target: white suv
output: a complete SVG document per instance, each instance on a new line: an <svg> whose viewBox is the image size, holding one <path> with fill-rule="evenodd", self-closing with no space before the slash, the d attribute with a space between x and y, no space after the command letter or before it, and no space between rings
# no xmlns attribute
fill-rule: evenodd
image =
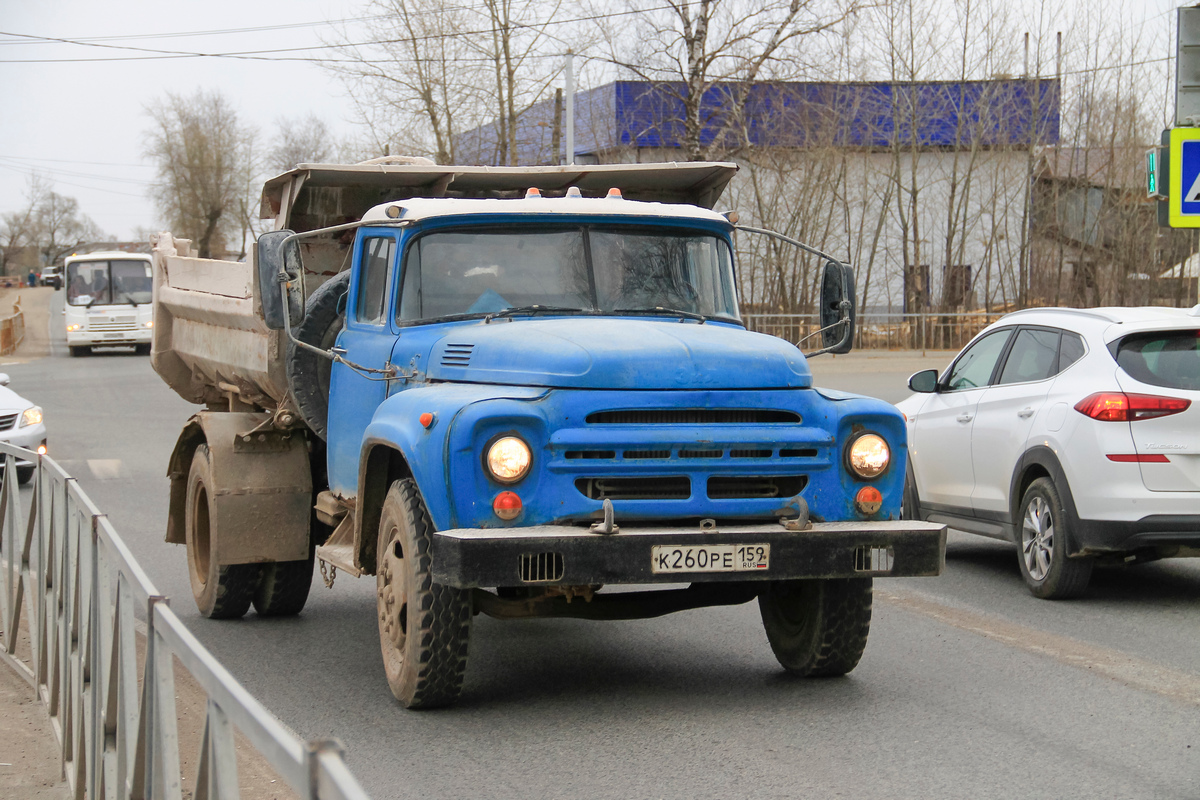
<svg viewBox="0 0 1200 800"><path fill-rule="evenodd" d="M1135 562L1200 554L1200 305L1189 310L1168 308L1032 309L1009 314L977 335L940 377L934 369L913 374L908 385L917 394L897 404L908 420L909 463L904 500L905 515L1016 543L1021 572L1033 595L1045 598L1075 597L1085 590L1095 559Z"/></svg>

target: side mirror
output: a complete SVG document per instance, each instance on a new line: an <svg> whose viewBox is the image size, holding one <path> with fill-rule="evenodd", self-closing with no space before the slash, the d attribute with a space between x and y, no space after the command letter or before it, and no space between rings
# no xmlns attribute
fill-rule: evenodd
<svg viewBox="0 0 1200 800"><path fill-rule="evenodd" d="M10 382L10 376L6 373L0 373L0 386L8 386Z"/></svg>
<svg viewBox="0 0 1200 800"><path fill-rule="evenodd" d="M295 241L285 242L294 233L288 229L263 233L257 241L256 258L257 276L265 325L272 330L280 330L286 328L285 321L293 327L299 325L304 315L303 270L299 248ZM282 282L287 287L287 301L286 320L280 275L286 276Z"/></svg>
<svg viewBox="0 0 1200 800"><path fill-rule="evenodd" d="M852 351L856 316L855 289L854 274L849 266L830 260L825 265L821 287L819 320L822 330L822 346L827 351L836 354L844 354Z"/></svg>
<svg viewBox="0 0 1200 800"><path fill-rule="evenodd" d="M913 374L908 381L908 386L911 391L918 393L933 393L937 391L938 381L938 371L935 369L926 369Z"/></svg>

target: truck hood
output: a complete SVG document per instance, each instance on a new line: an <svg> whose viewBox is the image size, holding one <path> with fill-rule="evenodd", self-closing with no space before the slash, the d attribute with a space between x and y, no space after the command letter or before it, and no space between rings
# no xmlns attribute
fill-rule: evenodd
<svg viewBox="0 0 1200 800"><path fill-rule="evenodd" d="M811 372L799 349L778 338L723 324L620 318L590 318L568 317L548 319L505 319L459 328L436 342L429 357L427 375L435 380L565 388L657 390L683 389L763 389L811 387Z"/></svg>

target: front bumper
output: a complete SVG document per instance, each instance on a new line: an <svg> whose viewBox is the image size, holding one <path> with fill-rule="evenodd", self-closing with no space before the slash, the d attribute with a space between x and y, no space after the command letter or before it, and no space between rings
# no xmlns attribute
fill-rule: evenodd
<svg viewBox="0 0 1200 800"><path fill-rule="evenodd" d="M147 328L116 331L96 331L84 330L68 332L66 337L68 346L126 346L151 343L153 331Z"/></svg>
<svg viewBox="0 0 1200 800"><path fill-rule="evenodd" d="M662 527L628 527L608 536L577 527L550 525L503 529L456 529L437 532L433 535L433 578L436 582L461 588L562 585L617 585L826 578L931 576L940 575L945 563L946 527L932 522L900 521L818 523L803 531L789 531L778 524L732 524L709 530ZM656 572L652 560L653 546L688 548L722 545L770 545L769 566L764 569L730 572Z"/></svg>

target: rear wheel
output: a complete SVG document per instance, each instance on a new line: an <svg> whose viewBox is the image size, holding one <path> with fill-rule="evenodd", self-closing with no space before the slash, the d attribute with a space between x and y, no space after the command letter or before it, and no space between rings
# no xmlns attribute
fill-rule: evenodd
<svg viewBox="0 0 1200 800"><path fill-rule="evenodd" d="M1050 478L1039 478L1031 483L1022 500L1020 519L1021 526L1018 559L1022 575L1032 594L1043 599L1064 599L1079 596L1085 591L1092 572L1093 562L1090 558L1068 558L1066 549L1070 528L1057 487Z"/></svg>
<svg viewBox="0 0 1200 800"><path fill-rule="evenodd" d="M311 555L307 560L268 563L262 566L253 598L253 604L256 611L260 616L288 616L298 614L304 607L311 588L314 560Z"/></svg>
<svg viewBox="0 0 1200 800"><path fill-rule="evenodd" d="M203 616L218 619L233 619L242 617L249 609L258 581L261 565L255 564L217 566L217 544L220 533L217 528L214 500L210 487L214 486L210 456L207 446L202 444L196 450L190 470L187 488L185 533L190 583L198 609Z"/></svg>
<svg viewBox="0 0 1200 800"><path fill-rule="evenodd" d="M431 576L431 553L432 523L413 481L405 478L392 484L382 509L377 548L377 613L382 655L389 686L398 700L407 708L434 708L453 704L459 697L465 673L472 613L469 591L434 583Z"/></svg>
<svg viewBox="0 0 1200 800"><path fill-rule="evenodd" d="M779 663L790 673L806 677L842 676L854 669L864 652L869 632L872 606L872 578L820 579L771 582L758 598L761 615L769 643Z"/></svg>

